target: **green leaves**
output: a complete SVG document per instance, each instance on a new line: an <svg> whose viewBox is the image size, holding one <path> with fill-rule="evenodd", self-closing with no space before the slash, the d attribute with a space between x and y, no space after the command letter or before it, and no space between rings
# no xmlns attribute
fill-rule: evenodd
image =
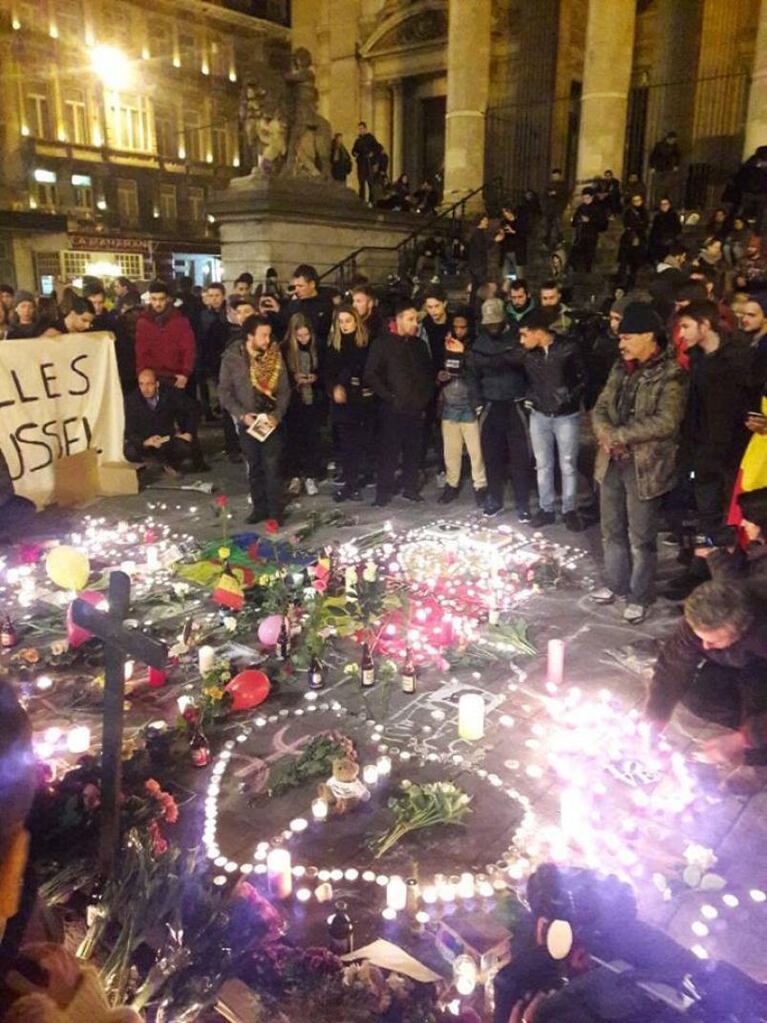
<svg viewBox="0 0 767 1023"><path fill-rule="evenodd" d="M420 785L402 782L402 795L391 798L387 803L395 818L395 824L373 842L375 857L379 858L411 831L438 825L463 825L463 819L470 811L471 797L451 782L437 782Z"/></svg>

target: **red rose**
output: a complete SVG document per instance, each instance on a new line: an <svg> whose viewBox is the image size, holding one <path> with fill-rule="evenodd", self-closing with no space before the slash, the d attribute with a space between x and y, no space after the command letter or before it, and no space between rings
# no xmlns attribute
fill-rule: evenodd
<svg viewBox="0 0 767 1023"><path fill-rule="evenodd" d="M228 499L227 495L222 495L215 496L215 505L220 508L224 508L228 506Z"/></svg>
<svg viewBox="0 0 767 1023"><path fill-rule="evenodd" d="M270 534L274 534L278 532L280 527L278 521L275 519L267 519L265 523L265 531Z"/></svg>

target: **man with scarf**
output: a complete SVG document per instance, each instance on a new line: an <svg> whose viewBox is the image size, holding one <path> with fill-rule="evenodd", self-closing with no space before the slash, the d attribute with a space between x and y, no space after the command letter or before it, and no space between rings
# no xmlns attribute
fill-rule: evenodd
<svg viewBox="0 0 767 1023"><path fill-rule="evenodd" d="M288 374L278 344L271 336L271 325L265 317L252 314L242 325L244 341L230 345L224 354L219 382L219 397L222 405L237 423L241 447L247 463L252 509L247 521L252 524L271 517L281 523L284 517L282 481L280 467L282 443L280 424L288 408L290 393ZM257 420L272 429L263 440L248 432L258 424Z"/></svg>
<svg viewBox="0 0 767 1023"><path fill-rule="evenodd" d="M649 304L634 302L626 307L619 329L621 359L615 364L592 412L592 424L599 447L594 475L599 484L606 586L592 594L594 601L608 605L618 598L627 598L623 618L630 624L642 622L654 597L657 556L657 536L661 499L674 485L680 429L686 406L687 381L672 352L663 352L657 343L663 325Z"/></svg>
<svg viewBox="0 0 767 1023"><path fill-rule="evenodd" d="M195 338L189 320L172 303L167 286L164 282L156 280L149 284L149 306L137 319L135 336L136 368L137 376L143 369L152 369L160 381L183 390L187 385L195 367Z"/></svg>

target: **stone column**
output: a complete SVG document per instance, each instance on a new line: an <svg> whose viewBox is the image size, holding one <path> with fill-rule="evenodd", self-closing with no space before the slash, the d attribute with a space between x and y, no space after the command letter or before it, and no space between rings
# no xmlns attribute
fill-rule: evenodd
<svg viewBox="0 0 767 1023"><path fill-rule="evenodd" d="M618 178L622 176L629 87L632 67L636 6L634 2L615 3L611 0L589 0L577 166L577 179L580 184L599 176L609 167Z"/></svg>
<svg viewBox="0 0 767 1023"><path fill-rule="evenodd" d="M447 63L447 90L444 201L449 204L469 191L482 186L484 179L485 119L489 88L491 0L449 0L449 13ZM482 206L482 198L480 194L472 204L477 207Z"/></svg>
<svg viewBox="0 0 767 1023"><path fill-rule="evenodd" d="M675 0L657 0L656 14L655 49L651 74L650 109L645 140L645 151L649 154L653 145L669 131L677 132L684 162L690 159L703 11L703 0L686 0L682 4Z"/></svg>
<svg viewBox="0 0 767 1023"><path fill-rule="evenodd" d="M751 81L743 151L744 158L748 158L758 146L767 144L767 0L761 0Z"/></svg>
<svg viewBox="0 0 767 1023"><path fill-rule="evenodd" d="M374 116L372 130L378 140L391 157L392 147L391 143L392 135L392 98L388 84L380 84L375 87L374 96Z"/></svg>
<svg viewBox="0 0 767 1023"><path fill-rule="evenodd" d="M374 116L373 105L373 70L371 65L366 61L362 63L361 72L360 107L360 111L359 120L365 122L368 126L369 130L374 130L373 125ZM355 124L352 138L356 137L357 125Z"/></svg>
<svg viewBox="0 0 767 1023"><path fill-rule="evenodd" d="M391 89L392 97L392 144L389 177L394 180L403 173L403 137L404 123L403 90L402 81L392 83Z"/></svg>

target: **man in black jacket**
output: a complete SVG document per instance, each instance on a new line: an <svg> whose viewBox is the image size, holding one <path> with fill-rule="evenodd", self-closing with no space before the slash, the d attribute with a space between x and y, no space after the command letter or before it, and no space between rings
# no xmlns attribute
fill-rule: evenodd
<svg viewBox="0 0 767 1023"><path fill-rule="evenodd" d="M406 300L396 311L396 333L382 334L372 345L365 368L364 382L382 401L380 424L377 492L375 506L382 507L388 504L395 490L395 473L401 454L402 458L401 474L403 495L408 501L419 502L424 500L418 492L418 480L423 430L424 412L432 397L435 385L431 355L426 343L418 334L418 314L412 302Z"/></svg>
<svg viewBox="0 0 767 1023"><path fill-rule="evenodd" d="M555 497L554 452L557 448L562 481L562 508L565 524L572 531L582 531L583 523L576 509L577 489L577 465L580 431L580 417L586 378L584 362L579 346L573 341L552 331L549 317L543 309L533 312L521 326L520 338L523 349L522 357L516 356L516 361L523 366L528 381L527 396L531 406L530 430L538 483L539 510L530 523L537 528L555 523L554 501Z"/></svg>
<svg viewBox="0 0 767 1023"><path fill-rule="evenodd" d="M371 199L370 185L374 174L376 161L382 147L374 135L369 131L365 122L359 122L358 129L358 135L354 143L351 155L356 160L359 195L360 199L366 200L366 189L367 191L367 199Z"/></svg>
<svg viewBox="0 0 767 1023"><path fill-rule="evenodd" d="M593 188L587 187L582 190L581 197L581 202L575 210L571 223L575 233L570 258L570 263L573 270L591 273L593 263L596 253L599 236L607 227L607 218L604 210L594 200L595 193Z"/></svg>
<svg viewBox="0 0 767 1023"><path fill-rule="evenodd" d="M568 193L567 185L559 168L554 168L551 173L551 177L543 192L544 236L543 235L544 244L552 251L556 249L560 242L562 237L561 220L567 205Z"/></svg>
<svg viewBox="0 0 767 1023"><path fill-rule="evenodd" d="M225 285L215 281L209 285L206 292L207 305L200 314L196 332L196 350L195 373L198 391L205 419L211 423L214 419L210 394L210 383L218 379L222 354L229 340L230 328L227 316L226 295Z"/></svg>
<svg viewBox="0 0 767 1023"><path fill-rule="evenodd" d="M526 417L522 404L525 394L526 383L522 368L508 364L508 355L520 351L516 331L508 325L502 299L492 298L482 304L481 328L477 338L467 355L467 371L475 382L474 388L484 409L481 431L482 451L487 473L488 491L484 505L484 516L493 517L502 511L506 480L510 475L519 522L530 522L529 500L533 485L531 452Z"/></svg>
<svg viewBox="0 0 767 1023"><path fill-rule="evenodd" d="M706 744L707 759L721 762L767 763L767 687L763 681L767 670L767 609L762 598L750 591L747 585L712 580L696 588L685 602L683 619L661 648L649 688L644 715L657 730L663 729L670 720L677 703L681 701L696 714L734 731Z"/></svg>
<svg viewBox="0 0 767 1023"><path fill-rule="evenodd" d="M179 389L161 385L152 369L143 369L138 378L138 388L125 399L125 438L124 449L126 460L134 462L157 461L168 475L175 477L186 459L191 459L193 471L203 471L208 468L204 463L197 434L198 418L197 404Z"/></svg>

